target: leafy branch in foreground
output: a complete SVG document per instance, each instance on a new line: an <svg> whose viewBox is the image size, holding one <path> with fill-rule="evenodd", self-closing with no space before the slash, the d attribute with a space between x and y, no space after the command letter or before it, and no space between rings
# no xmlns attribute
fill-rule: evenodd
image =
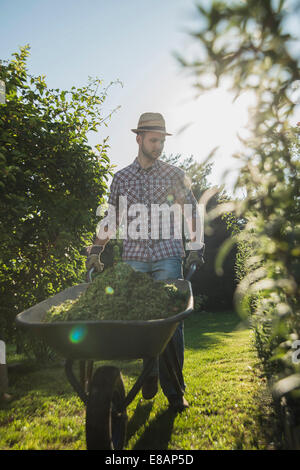
<svg viewBox="0 0 300 470"><path fill-rule="evenodd" d="M247 2L213 1L209 7L198 6L202 29L192 34L201 45L202 56L191 63L181 58L181 63L193 70L197 81L196 85L200 93L219 85L222 79L230 80L230 89L236 97L245 92L252 94L253 98L248 131L248 138L243 140L244 148L236 157L243 163L235 189L244 188L247 196L242 200L232 202L231 208L237 218L245 219L245 223L235 236L235 241L249 251L244 258L243 274L235 294L236 308L243 317L252 314L251 320L255 330L259 352L272 371L272 381L284 380L276 384L275 390L293 391L295 397L300 370L299 365L292 360L293 342L300 337L299 280L299 254L300 217L299 204L299 150L299 127L290 125L295 105L291 98L294 83L300 78L298 59L291 54L290 45L294 38L284 30L287 13L285 0L279 2L251 0ZM229 211L225 204L224 212Z"/></svg>

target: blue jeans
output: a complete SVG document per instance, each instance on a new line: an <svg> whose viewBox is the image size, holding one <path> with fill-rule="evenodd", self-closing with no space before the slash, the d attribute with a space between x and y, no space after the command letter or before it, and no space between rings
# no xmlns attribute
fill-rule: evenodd
<svg viewBox="0 0 300 470"><path fill-rule="evenodd" d="M136 270L145 273L149 273L155 280L176 279L183 279L182 263L182 259L175 256L160 260L149 262L130 260L125 260L126 263ZM159 376L161 387L166 397L173 396L177 394L174 387L164 362L163 362L160 357L149 376ZM173 337L176 351L181 370L183 369L184 357L184 341L183 322L181 322L176 329ZM180 383L183 390L185 389L185 383ZM145 365L145 359L144 361L144 367Z"/></svg>

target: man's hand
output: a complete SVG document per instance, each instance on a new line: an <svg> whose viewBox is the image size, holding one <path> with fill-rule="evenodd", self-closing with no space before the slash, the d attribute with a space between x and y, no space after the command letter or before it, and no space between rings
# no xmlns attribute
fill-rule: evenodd
<svg viewBox="0 0 300 470"><path fill-rule="evenodd" d="M189 253L188 258L187 256L185 267L186 265L186 269L189 269L194 262L198 268L204 264L203 251L204 250L191 250Z"/></svg>
<svg viewBox="0 0 300 470"><path fill-rule="evenodd" d="M92 267L98 272L102 272L104 268L104 264L101 261L101 260L100 256L104 249L104 246L100 245L92 245L88 247L87 246L88 259L87 257L86 264L86 268L88 272Z"/></svg>

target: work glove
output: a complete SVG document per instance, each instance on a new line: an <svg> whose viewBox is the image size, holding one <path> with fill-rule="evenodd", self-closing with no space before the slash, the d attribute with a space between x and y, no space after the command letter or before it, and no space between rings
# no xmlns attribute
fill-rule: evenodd
<svg viewBox="0 0 300 470"><path fill-rule="evenodd" d="M89 247L87 247L87 251L88 255L86 262L86 268L88 272L91 268L93 268L98 272L102 272L104 268L104 264L101 261L101 260L100 256L104 249L104 246L98 245L93 245Z"/></svg>
<svg viewBox="0 0 300 470"><path fill-rule="evenodd" d="M204 250L202 249L200 250L191 250L186 260L185 266L187 270L190 268L193 263L195 263L198 269L200 267L204 264L205 261L204 260L203 254L204 256Z"/></svg>

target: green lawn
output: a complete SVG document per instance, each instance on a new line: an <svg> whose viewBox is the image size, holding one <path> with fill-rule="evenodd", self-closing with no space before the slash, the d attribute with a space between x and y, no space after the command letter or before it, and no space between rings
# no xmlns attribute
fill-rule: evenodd
<svg viewBox="0 0 300 470"><path fill-rule="evenodd" d="M232 313L195 313L185 323L185 340L186 346L184 375L187 386L186 397L190 404L190 408L179 415L168 410L167 401L161 391L150 401L143 400L140 392L127 410L128 414L127 441L125 449L182 449L186 450L209 449L213 450L230 449L275 449L277 440L276 423L268 390L258 367L256 354L252 346L251 331L241 325L237 316ZM14 402L0 407L0 449L85 449L85 409L66 379L63 366L59 364L41 368L25 361L19 367L11 368L9 376L10 391L15 397ZM116 364L121 368L127 392L134 383L141 370L141 361L124 362Z"/></svg>

